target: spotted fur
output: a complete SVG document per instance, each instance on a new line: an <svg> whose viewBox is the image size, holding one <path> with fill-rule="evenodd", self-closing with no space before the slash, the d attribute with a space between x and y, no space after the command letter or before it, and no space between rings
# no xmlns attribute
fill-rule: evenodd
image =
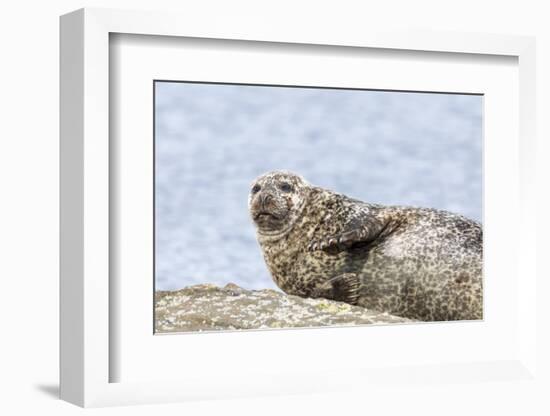
<svg viewBox="0 0 550 416"><path fill-rule="evenodd" d="M321 297L343 301L405 317L427 321L482 319L482 229L479 223L459 215L435 209L400 206L385 206L363 202L331 191L310 185L301 177L289 172L276 171L262 175L254 181L249 198L249 211L257 227L257 236L268 268L276 284L286 293L306 297Z"/></svg>

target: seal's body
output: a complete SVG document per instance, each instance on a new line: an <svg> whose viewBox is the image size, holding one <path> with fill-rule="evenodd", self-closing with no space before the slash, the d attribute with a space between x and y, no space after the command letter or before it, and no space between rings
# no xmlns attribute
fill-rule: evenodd
<svg viewBox="0 0 550 416"><path fill-rule="evenodd" d="M462 216L434 209L377 205L359 201L331 191L309 185L303 178L288 172L273 172L261 176L255 181L249 199L250 212L257 226L258 238L267 265L276 284L286 293L306 297L322 297L351 303L405 317L427 321L477 319L482 319L482 230L479 224Z"/></svg>

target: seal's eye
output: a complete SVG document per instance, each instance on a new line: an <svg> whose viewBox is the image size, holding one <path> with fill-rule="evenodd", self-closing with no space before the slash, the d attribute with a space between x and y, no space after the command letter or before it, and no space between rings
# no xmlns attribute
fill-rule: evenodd
<svg viewBox="0 0 550 416"><path fill-rule="evenodd" d="M261 190L261 186L257 184L253 186L251 190L252 194L254 194L260 191Z"/></svg>
<svg viewBox="0 0 550 416"><path fill-rule="evenodd" d="M292 191L292 186L289 184L285 182L279 186L280 190L287 193Z"/></svg>

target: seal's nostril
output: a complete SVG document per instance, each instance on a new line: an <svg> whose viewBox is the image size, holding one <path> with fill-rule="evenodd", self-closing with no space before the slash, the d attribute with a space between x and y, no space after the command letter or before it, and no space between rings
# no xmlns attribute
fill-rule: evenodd
<svg viewBox="0 0 550 416"><path fill-rule="evenodd" d="M272 195L270 194L265 193L259 195L260 203L262 206L263 207L272 199Z"/></svg>

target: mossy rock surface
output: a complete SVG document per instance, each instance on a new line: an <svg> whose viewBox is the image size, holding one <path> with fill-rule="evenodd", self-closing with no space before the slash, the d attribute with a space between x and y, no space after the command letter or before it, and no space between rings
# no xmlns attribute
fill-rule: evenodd
<svg viewBox="0 0 550 416"><path fill-rule="evenodd" d="M200 284L173 291L160 291L155 294L155 321L156 332L162 333L177 332L231 330L286 328L334 326L371 325L412 322L410 320L348 304L324 299L313 299L287 295L271 289L259 290L246 290L234 284L229 284L224 287L207 284Z"/></svg>

